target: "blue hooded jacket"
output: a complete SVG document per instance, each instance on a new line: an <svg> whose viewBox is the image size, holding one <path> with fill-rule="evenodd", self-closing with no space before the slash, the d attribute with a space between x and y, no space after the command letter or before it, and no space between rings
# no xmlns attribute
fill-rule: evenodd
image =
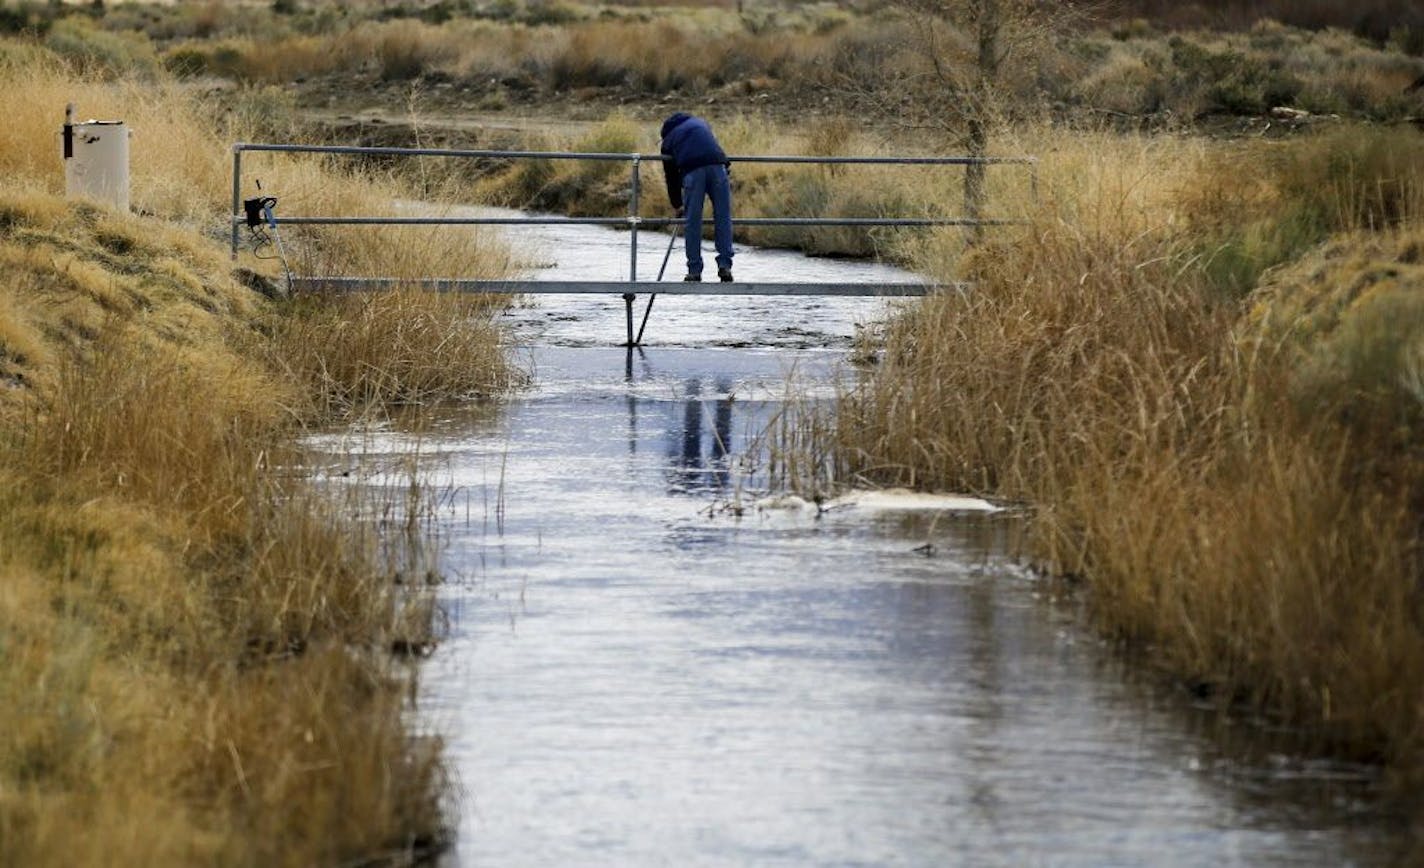
<svg viewBox="0 0 1424 868"><path fill-rule="evenodd" d="M709 124L705 120L680 111L668 117L661 127L661 153L672 159L663 161L670 202L674 208L682 207L681 181L687 172L710 165L728 164L728 159L712 132Z"/></svg>

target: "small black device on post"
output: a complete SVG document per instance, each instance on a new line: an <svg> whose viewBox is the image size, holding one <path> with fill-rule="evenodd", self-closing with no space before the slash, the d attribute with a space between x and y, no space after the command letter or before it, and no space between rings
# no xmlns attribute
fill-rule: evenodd
<svg viewBox="0 0 1424 868"><path fill-rule="evenodd" d="M243 200L245 223L254 239L253 254L260 259L279 258L288 277L289 288L291 283L291 272L278 231L278 222L273 209L279 200L273 196L261 195L255 198ZM265 256L259 251L269 245L275 248L277 257ZM262 192L260 180L256 180L257 191Z"/></svg>
<svg viewBox="0 0 1424 868"><path fill-rule="evenodd" d="M75 107L74 103L67 103L65 122L62 129L63 153L63 159L68 160L74 157L74 125Z"/></svg>
<svg viewBox="0 0 1424 868"><path fill-rule="evenodd" d="M276 197L265 196L244 200L243 204L245 213L245 220L247 227L254 228L274 222L271 217L271 210L277 203Z"/></svg>

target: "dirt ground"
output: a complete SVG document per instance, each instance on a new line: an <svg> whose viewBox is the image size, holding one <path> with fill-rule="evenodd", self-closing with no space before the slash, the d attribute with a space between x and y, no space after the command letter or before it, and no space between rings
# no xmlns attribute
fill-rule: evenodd
<svg viewBox="0 0 1424 868"><path fill-rule="evenodd" d="M784 123L844 113L827 98L785 87L775 92L752 90L744 84L729 85L714 92L687 97L676 92L653 97L630 88L612 87L549 92L511 88L497 82L482 90L462 82L429 77L413 82L384 82L374 77L363 81L344 76L313 79L296 84L297 105L303 117L345 137L355 136L364 144L407 144L418 140L431 145L496 145L528 140L529 134L545 133L558 138L576 137L617 113L648 125L652 139L661 120L675 111L689 111L715 120L749 116Z"/></svg>
<svg viewBox="0 0 1424 868"><path fill-rule="evenodd" d="M375 74L319 76L293 84L301 118L316 125L317 135L345 143L373 146L416 146L486 148L522 148L536 144L541 133L557 141L575 138L617 114L648 126L650 149L661 120L674 111L691 111L717 122L746 117L789 129L825 118L862 118L897 149L931 153L956 153L963 149L952 132L906 128L892 118L868 116L864 107L846 105L833 94L790 82L742 81L698 94L649 94L630 86L590 87L555 92L513 81L489 81L481 85L436 74L411 81L385 81ZM1046 105L1033 111L1020 108L1014 122L1045 122L1071 128L1113 128L1125 132L1163 132L1226 139L1259 137L1277 139L1318 131L1351 120L1332 115L1212 115L1189 119L1168 116L1102 115L1078 107ZM1407 118L1397 122L1424 127L1424 118Z"/></svg>

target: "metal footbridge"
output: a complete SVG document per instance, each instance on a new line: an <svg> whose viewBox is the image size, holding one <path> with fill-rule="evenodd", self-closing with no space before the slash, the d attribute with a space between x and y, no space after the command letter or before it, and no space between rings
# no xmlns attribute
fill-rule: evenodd
<svg viewBox="0 0 1424 868"><path fill-rule="evenodd" d="M641 216L641 172L644 162L659 163L666 157L633 153L484 150L247 143L233 145L231 250L234 260L238 254L241 227L250 221L242 200L244 154L256 152L364 157L428 157L487 160L568 160L628 163L630 168L629 210L626 217L508 216L283 216L279 220L267 211L271 225L314 226L494 226L589 225L628 229L630 251L627 280L488 280L449 278L410 279L373 276L317 276L289 275L289 291L368 292L413 286L439 292L525 294L619 294L625 302L627 347L639 346L656 295L912 297L964 285L923 282L878 283L780 282L669 282L640 280L638 272L639 230L682 226L682 218ZM1032 196L1037 197L1036 159L1029 157L909 156L764 156L729 156L730 163L812 164L817 165L979 166L1014 165L1027 167ZM1019 222L1014 220L974 217L733 217L733 226L854 227L991 227ZM650 295L640 328L634 329L634 302L639 294Z"/></svg>

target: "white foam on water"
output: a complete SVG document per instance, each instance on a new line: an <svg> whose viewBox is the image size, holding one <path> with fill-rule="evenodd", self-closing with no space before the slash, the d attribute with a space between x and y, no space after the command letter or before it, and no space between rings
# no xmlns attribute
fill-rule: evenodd
<svg viewBox="0 0 1424 868"><path fill-rule="evenodd" d="M955 494L942 494L918 492L902 489L856 491L842 496L824 504L827 509L842 508L865 512L921 512L992 513L1001 511L1001 507L980 498Z"/></svg>

